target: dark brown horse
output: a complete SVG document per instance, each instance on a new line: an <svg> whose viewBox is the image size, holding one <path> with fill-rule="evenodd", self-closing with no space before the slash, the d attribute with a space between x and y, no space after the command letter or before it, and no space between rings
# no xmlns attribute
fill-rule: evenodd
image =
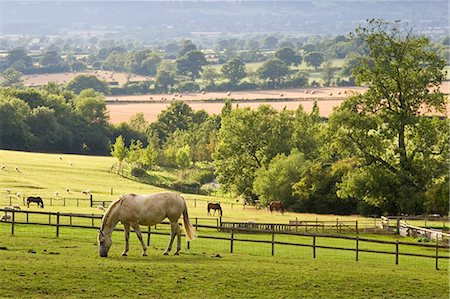
<svg viewBox="0 0 450 299"><path fill-rule="evenodd" d="M222 209L220 203L208 203L207 207L208 215L211 215L210 211L213 210L215 211L213 213L214 215L217 209L219 212L220 217L222 217Z"/></svg>
<svg viewBox="0 0 450 299"><path fill-rule="evenodd" d="M27 198L27 206L29 209L29 204L33 202L38 204L36 205L41 208L44 208L44 204L42 198L38 196L39 197L35 197L31 196Z"/></svg>
<svg viewBox="0 0 450 299"><path fill-rule="evenodd" d="M271 203L270 201L269 207L271 214L274 211L279 211L283 214L284 214L284 210L283 205L281 201L272 201Z"/></svg>

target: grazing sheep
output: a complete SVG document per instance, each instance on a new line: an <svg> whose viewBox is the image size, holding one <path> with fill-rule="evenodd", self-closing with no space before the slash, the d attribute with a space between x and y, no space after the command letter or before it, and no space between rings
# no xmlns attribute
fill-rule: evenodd
<svg viewBox="0 0 450 299"><path fill-rule="evenodd" d="M10 221L12 220L12 216L10 215L4 214L0 217L0 221L6 222L4 221Z"/></svg>
<svg viewBox="0 0 450 299"><path fill-rule="evenodd" d="M19 198L21 198L21 193L19 192L15 195Z"/></svg>
<svg viewBox="0 0 450 299"><path fill-rule="evenodd" d="M70 189L68 188L66 188L66 192L69 193L70 193Z"/></svg>
<svg viewBox="0 0 450 299"><path fill-rule="evenodd" d="M20 206L18 204L14 204L12 205L13 209L20 210L21 210Z"/></svg>
<svg viewBox="0 0 450 299"><path fill-rule="evenodd" d="M311 94L314 94L315 93L314 89L312 92L311 90Z"/></svg>
<svg viewBox="0 0 450 299"><path fill-rule="evenodd" d="M227 96L231 96L231 92L229 90L227 93Z"/></svg>
<svg viewBox="0 0 450 299"><path fill-rule="evenodd" d="M3 170L7 167L4 165L3 165L1 166L1 170Z"/></svg>
<svg viewBox="0 0 450 299"><path fill-rule="evenodd" d="M69 166L73 166L73 163L72 162L68 163L71 165Z"/></svg>
<svg viewBox="0 0 450 299"><path fill-rule="evenodd" d="M92 192L89 190L84 190L80 192L84 194L84 195L88 195Z"/></svg>
<svg viewBox="0 0 450 299"><path fill-rule="evenodd" d="M284 97L284 94L280 94L280 97Z"/></svg>
<svg viewBox="0 0 450 299"><path fill-rule="evenodd" d="M19 174L20 172L19 167L16 166L15 169Z"/></svg>
<svg viewBox="0 0 450 299"><path fill-rule="evenodd" d="M105 211L104 210L106 209L101 205L100 205L96 208L99 210Z"/></svg>
<svg viewBox="0 0 450 299"><path fill-rule="evenodd" d="M59 196L59 192L57 191L55 191L55 196Z"/></svg>
<svg viewBox="0 0 450 299"><path fill-rule="evenodd" d="M334 94L331 92L330 91L329 96L332 96Z"/></svg>
<svg viewBox="0 0 450 299"><path fill-rule="evenodd" d="M64 159L60 156L59 159L62 160Z"/></svg>
<svg viewBox="0 0 450 299"><path fill-rule="evenodd" d="M341 95L341 92L340 91L336 94Z"/></svg>
<svg viewBox="0 0 450 299"><path fill-rule="evenodd" d="M10 194L12 192L11 189L5 189L6 192Z"/></svg>
<svg viewBox="0 0 450 299"><path fill-rule="evenodd" d="M307 94L310 92L307 90L305 90L304 93Z"/></svg>
<svg viewBox="0 0 450 299"><path fill-rule="evenodd" d="M206 92L204 91L201 92L204 96Z"/></svg>

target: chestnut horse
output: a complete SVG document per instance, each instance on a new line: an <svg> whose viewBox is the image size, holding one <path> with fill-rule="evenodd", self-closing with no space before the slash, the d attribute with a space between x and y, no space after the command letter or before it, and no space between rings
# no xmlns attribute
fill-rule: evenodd
<svg viewBox="0 0 450 299"><path fill-rule="evenodd" d="M98 234L99 254L102 257L107 257L110 248L112 244L111 235L116 225L121 221L124 227L125 235L125 248L121 256L127 256L129 248L129 238L130 226L133 228L143 248L142 256L147 256L147 248L143 240L139 225L152 226L160 223L166 218L170 219L171 228L170 241L163 255L167 255L171 250L175 236L177 236L177 246L175 255L178 255L181 248L181 233L178 221L181 215L183 215L183 227L186 234L186 239L189 241L195 239L195 231L189 220L187 206L183 197L176 193L170 192L166 192L149 195L145 195L127 194L112 202L103 217L101 227Z"/></svg>
<svg viewBox="0 0 450 299"><path fill-rule="evenodd" d="M271 214L274 211L279 211L283 214L284 214L284 210L283 205L281 201L272 201L271 203L270 201L269 207Z"/></svg>
<svg viewBox="0 0 450 299"><path fill-rule="evenodd" d="M220 203L208 203L207 208L208 215L211 215L210 211L213 210L215 211L213 213L214 215L217 209L219 212L220 217L222 217L222 209Z"/></svg>

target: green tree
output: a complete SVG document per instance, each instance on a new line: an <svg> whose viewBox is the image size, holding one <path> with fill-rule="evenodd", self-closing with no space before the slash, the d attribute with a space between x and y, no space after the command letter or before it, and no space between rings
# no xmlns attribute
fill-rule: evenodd
<svg viewBox="0 0 450 299"><path fill-rule="evenodd" d="M30 113L30 107L22 100L9 96L2 95L0 98L0 139L2 148L7 149L27 149L29 144L28 144L31 136L30 129L27 123L27 119Z"/></svg>
<svg viewBox="0 0 450 299"><path fill-rule="evenodd" d="M279 59L289 66L290 65L294 65L296 66L301 64L302 60L301 56L296 53L295 51L288 47L283 47L285 48L278 49L274 54L275 58Z"/></svg>
<svg viewBox="0 0 450 299"><path fill-rule="evenodd" d="M41 65L44 66L57 65L63 63L63 60L59 54L55 51L48 51L44 53L41 59Z"/></svg>
<svg viewBox="0 0 450 299"><path fill-rule="evenodd" d="M294 204L296 199L293 195L293 186L303 175L309 167L310 162L305 159L303 154L295 150L290 155L280 154L274 157L270 162L267 168L263 167L256 172L255 179L253 185L254 192L259 196L260 201L263 205L267 205L272 200L281 200L286 208Z"/></svg>
<svg viewBox="0 0 450 299"><path fill-rule="evenodd" d="M153 167L156 163L158 155L159 154L157 149L153 146L154 145L150 143L142 150L141 157L141 163L144 167L149 168Z"/></svg>
<svg viewBox="0 0 450 299"><path fill-rule="evenodd" d="M88 123L103 125L107 124L109 118L104 99L104 97L102 94L98 93L91 89L86 89L81 92L75 100L75 111Z"/></svg>
<svg viewBox="0 0 450 299"><path fill-rule="evenodd" d="M14 87L18 88L23 87L22 73L21 73L13 68L9 68L0 73L1 82L0 80L0 86L5 87Z"/></svg>
<svg viewBox="0 0 450 299"><path fill-rule="evenodd" d="M224 77L229 80L230 83L234 86L236 86L246 75L245 64L238 59L239 58L235 58L233 59L228 61L223 65L221 70Z"/></svg>
<svg viewBox="0 0 450 299"><path fill-rule="evenodd" d="M106 82L103 81L99 79L94 75L78 75L68 82L67 86L67 90L68 89L78 94L79 94L84 90L88 89L92 89L97 92L103 93L104 94L108 94L109 92L109 88Z"/></svg>
<svg viewBox="0 0 450 299"><path fill-rule="evenodd" d="M286 78L289 73L289 69L284 62L278 59L272 59L267 61L261 66L257 70L258 77L263 80L267 82L270 87L280 87L281 84Z"/></svg>
<svg viewBox="0 0 450 299"><path fill-rule="evenodd" d="M423 209L424 192L434 179L448 172L449 128L448 120L435 117L424 117L423 112L429 110L445 113L446 105L445 96L439 91L439 86L444 76L443 68L446 63L435 54L427 49L429 42L426 37L414 36L407 32L403 32L397 22L389 23L378 20L371 20L367 27L360 27L356 32L356 36L364 38L370 51L368 56L362 58L360 65L354 72L358 84L365 84L369 88L365 93L348 98L330 118L330 124L335 133L334 138L337 152L358 158L358 163L354 170L347 173L343 181L339 186L338 195L342 198L356 197L361 198L372 205L380 207L383 211L391 213L422 213Z"/></svg>
<svg viewBox="0 0 450 299"><path fill-rule="evenodd" d="M141 166L141 162L143 150L143 145L141 141L139 140L136 141L132 140L128 150L127 152L127 156L126 160L132 165L134 165Z"/></svg>
<svg viewBox="0 0 450 299"><path fill-rule="evenodd" d="M127 149L125 145L125 142L122 136L123 135L121 135L116 138L115 142L112 147L110 153L113 157L117 158L117 159L119 163L119 169L121 166L123 161L127 156Z"/></svg>
<svg viewBox="0 0 450 299"><path fill-rule="evenodd" d="M198 78L203 66L207 64L204 54L200 51L194 50L196 51L190 51L176 60L177 68L180 74L189 76L193 79Z"/></svg>
<svg viewBox="0 0 450 299"><path fill-rule="evenodd" d="M332 84L334 76L334 70L332 66L332 62L329 60L325 62L322 71L322 79L324 82L324 86L329 86Z"/></svg>
<svg viewBox="0 0 450 299"><path fill-rule="evenodd" d="M289 141L291 133L292 113L286 110L279 113L269 106L262 105L255 111L248 108L236 108L230 111L225 110L226 114L222 115L221 126L218 135L216 150L213 156L216 174L222 186L225 190L231 190L243 195L248 200L255 200L256 196L253 191L253 183L256 171L262 167L266 167L272 158L280 153L290 153Z"/></svg>
<svg viewBox="0 0 450 299"><path fill-rule="evenodd" d="M169 61L165 60L163 60L161 64L158 66L155 81L156 89L160 91L167 92L171 89L170 88L176 83L175 75L176 77L176 65L173 63Z"/></svg>
<svg viewBox="0 0 450 299"><path fill-rule="evenodd" d="M187 144L179 149L178 150L176 154L176 162L179 168L180 168L184 171L191 165L190 148Z"/></svg>
<svg viewBox="0 0 450 299"><path fill-rule="evenodd" d="M318 52L309 52L304 56L304 60L307 65L311 67L313 67L317 70L325 60L325 56L322 53Z"/></svg>

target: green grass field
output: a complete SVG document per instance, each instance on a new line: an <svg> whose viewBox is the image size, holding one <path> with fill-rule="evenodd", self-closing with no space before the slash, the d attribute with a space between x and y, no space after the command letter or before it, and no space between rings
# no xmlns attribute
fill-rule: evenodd
<svg viewBox="0 0 450 299"><path fill-rule="evenodd" d="M120 257L124 242L122 233L115 231L109 259L99 258L96 243L96 231L92 229L61 228L59 238L55 238L55 227L28 225L16 225L15 235L11 235L10 224L0 223L0 272L1 297L30 298L70 298L109 297L179 298L187 296L191 298L436 298L448 298L449 291L448 270L448 260L440 260L440 270L434 270L434 259L400 256L400 264L395 266L395 255L360 253L359 262L355 261L355 252L321 249L317 249L317 259L312 259L312 248L276 245L275 256L271 257L271 244L235 242L234 253L230 253L230 242L200 238L192 242L189 251L184 243L181 256L161 256L169 236L152 235L148 257L140 257L141 249L136 237L132 234L129 257ZM95 208L89 207L85 198L77 208L75 198L83 198L82 190L91 189L95 200L110 200L126 192L145 193L158 192L162 189L134 182L109 172L114 159L110 157L92 157L71 155L27 153L1 150L0 155L0 164L6 167L0 171L0 203L7 205L11 196L13 204L23 202L15 195L39 195L46 199L50 197L56 198L55 191L59 192L59 198L66 197L68 205L45 206L44 211L54 211L80 213L103 213ZM314 215L288 212L284 215L276 214L271 215L267 210L245 209L235 198L192 195L184 195L188 200L190 217L206 218L206 201L222 201L224 209L224 221L246 221L250 219L259 222L286 223L290 220L318 220L374 221L358 216ZM316 244L350 248L354 248L354 241L319 238ZM311 237L276 236L277 241L311 244ZM401 246L399 251L432 255L435 249ZM393 245L361 242L361 248L393 251ZM197 231L200 236L229 236L229 234L201 228ZM270 240L270 235L237 234L235 238ZM396 240L396 236L365 235L360 236L384 240ZM164 226L158 226L158 232L168 232ZM82 219L80 224L90 223L90 219ZM410 238L401 241L418 242ZM209 216L210 221L214 223L215 217ZM441 256L449 253L442 250ZM38 210L34 205L30 210Z"/></svg>

